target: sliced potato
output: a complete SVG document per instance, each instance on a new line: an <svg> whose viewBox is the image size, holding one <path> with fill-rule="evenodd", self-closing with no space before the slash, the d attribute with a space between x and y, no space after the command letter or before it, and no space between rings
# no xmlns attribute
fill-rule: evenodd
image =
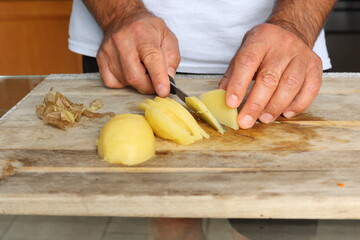
<svg viewBox="0 0 360 240"><path fill-rule="evenodd" d="M220 123L231 128L236 130L240 128L239 127L237 121L237 113L238 115L237 109L233 109L228 107L226 104L225 99L226 95L226 91L225 91L221 89L217 89L203 94L199 97L200 99L214 116L218 121Z"/></svg>
<svg viewBox="0 0 360 240"><path fill-rule="evenodd" d="M191 134L196 138L194 139L199 140L203 138L209 139L209 135L202 129L194 118L190 113L188 110L187 110L180 104L174 100L170 98L166 98L156 97L153 101L160 103L166 112L171 112L175 118L179 121L183 122L184 126L185 125L187 130L191 132Z"/></svg>
<svg viewBox="0 0 360 240"><path fill-rule="evenodd" d="M186 99L185 99L187 107L194 111L197 115L208 123L213 127L219 132L222 134L226 131L225 130L221 124L220 124L214 116L208 109L204 103L196 97L194 96L190 96L192 97L186 97Z"/></svg>
<svg viewBox="0 0 360 240"><path fill-rule="evenodd" d="M149 159L155 155L155 139L154 134L149 124L142 115L132 114L122 114L116 116L107 122L102 129L97 143L98 155L107 162L112 163L119 163L127 165L133 165L141 163Z"/></svg>
<svg viewBox="0 0 360 240"><path fill-rule="evenodd" d="M186 130L188 130L188 128L186 124L173 112L167 108L167 107L160 103L150 99L146 99L145 102L147 104L151 107L156 108L162 112L164 114L168 116L168 117L182 128Z"/></svg>
<svg viewBox="0 0 360 240"><path fill-rule="evenodd" d="M183 145L187 145L191 144L195 142L195 137L190 134L190 132L185 129L174 120L167 114L163 112L159 109L155 107L149 105L145 111L145 118L149 123L153 130L156 135L162 138L171 140L175 142Z"/></svg>
<svg viewBox="0 0 360 240"><path fill-rule="evenodd" d="M203 138L209 138L209 136L198 124L192 115L180 104L174 100L168 98L164 98L156 97L154 100L148 99L144 102L138 105L145 113L145 118L149 123L156 135L165 139L168 139L180 144L187 145L192 143Z"/></svg>

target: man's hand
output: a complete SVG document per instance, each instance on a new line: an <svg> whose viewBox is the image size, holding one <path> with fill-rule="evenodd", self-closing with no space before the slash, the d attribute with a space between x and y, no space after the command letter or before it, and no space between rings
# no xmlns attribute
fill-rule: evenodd
<svg viewBox="0 0 360 240"><path fill-rule="evenodd" d="M321 86L322 74L322 60L311 50L321 29L336 0L299 0L295 1L277 0L274 10L267 23L256 26L246 34L240 48L232 60L218 88L227 89L226 104L232 108L237 108L243 100L252 79L256 80L238 116L239 126L244 129L252 127L257 119L265 123L273 122L282 113L286 118L290 118L304 111L316 97Z"/></svg>
<svg viewBox="0 0 360 240"><path fill-rule="evenodd" d="M100 74L106 86L112 88L122 88L126 86L132 86L140 92L148 94L152 94L156 92L159 96L164 97L168 95L170 90L168 74L174 76L180 61L180 56L177 38L166 25L162 19L156 17L147 11L140 1L105 1L95 1L87 0L85 2L96 18L104 30L104 39L97 55L97 60L99 67ZM105 14L110 9L119 9L112 14ZM105 13L101 11L105 4L109 9L104 9ZM123 9L120 5L124 2Z"/></svg>
<svg viewBox="0 0 360 240"><path fill-rule="evenodd" d="M245 96L247 89L255 74L255 82L238 116L238 123L241 128L251 128L257 119L265 123L273 122L277 117L283 113L285 117L290 118L302 112L307 108L317 95L320 88L322 76L322 63L319 57L299 38L294 34L278 26L270 24L262 24L253 29L245 36L241 47L231 62L220 84L220 88L227 89L227 105L232 108L238 107Z"/></svg>

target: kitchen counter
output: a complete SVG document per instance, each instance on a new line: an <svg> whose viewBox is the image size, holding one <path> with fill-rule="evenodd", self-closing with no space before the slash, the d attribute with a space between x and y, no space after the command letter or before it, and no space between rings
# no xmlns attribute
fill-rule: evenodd
<svg viewBox="0 0 360 240"><path fill-rule="evenodd" d="M0 119L0 169L2 166L2 179L0 183L0 210L6 214L84 215L91 216L129 216L247 218L338 219L360 219L360 144L360 101L360 74L325 74L322 88L318 97L306 112L290 120L280 118L273 124L258 124L250 130L229 131L221 135L203 123L199 123L211 135L210 139L201 141L189 146L183 146L157 138L155 158L134 167L106 164L97 156L95 143L100 129L108 119L84 119L73 128L63 131L42 123L34 113L36 105L41 103L44 96L52 87L75 102L89 103L97 97L105 101L104 111L141 113L136 104L150 97L142 95L131 89L110 89L104 88L97 74L79 75L52 75L42 82L14 108ZM179 76L176 83L191 94L197 95L216 87L220 76Z"/></svg>

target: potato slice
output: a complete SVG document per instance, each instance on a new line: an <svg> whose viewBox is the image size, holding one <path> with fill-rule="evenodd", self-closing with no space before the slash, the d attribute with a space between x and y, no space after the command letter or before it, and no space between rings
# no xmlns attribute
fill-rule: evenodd
<svg viewBox="0 0 360 240"><path fill-rule="evenodd" d="M162 112L162 113L166 115L182 128L186 130L188 130L188 128L186 124L173 112L168 109L167 107L160 103L150 99L146 99L145 102L145 103L154 108L156 108Z"/></svg>
<svg viewBox="0 0 360 240"><path fill-rule="evenodd" d="M203 138L209 139L209 135L202 129L194 118L190 113L188 110L187 110L180 104L174 100L170 98L166 98L156 97L154 101L159 103L166 112L170 112L176 119L184 124L186 129L191 132L191 134L196 138L194 139L199 140Z"/></svg>
<svg viewBox="0 0 360 240"><path fill-rule="evenodd" d="M116 116L107 122L101 130L97 144L98 153L101 158L110 163L119 163L127 165L133 165L141 163L149 159L155 155L155 139L154 134L149 124L142 115L132 114L122 114Z"/></svg>
<svg viewBox="0 0 360 240"><path fill-rule="evenodd" d="M198 116L204 120L217 130L219 132L222 134L226 131L225 130L223 127L217 120L214 116L208 109L205 104L196 97L194 96L190 96L192 97L186 97L185 99L187 107L188 107L195 112Z"/></svg>
<svg viewBox="0 0 360 240"><path fill-rule="evenodd" d="M140 104L141 108L145 109L145 118L149 123L156 135L162 138L171 140L175 142L183 145L187 145L191 144L195 142L195 137L191 135L191 133L175 120L174 120L172 115L163 111L159 107L156 102L155 104L153 100L149 100L144 103Z"/></svg>
<svg viewBox="0 0 360 240"><path fill-rule="evenodd" d="M239 127L237 121L237 116L238 114L237 109L233 109L228 107L225 101L226 93L227 92L222 89L219 89L204 93L199 97L200 99L214 116L218 121L218 122L235 130L239 129Z"/></svg>

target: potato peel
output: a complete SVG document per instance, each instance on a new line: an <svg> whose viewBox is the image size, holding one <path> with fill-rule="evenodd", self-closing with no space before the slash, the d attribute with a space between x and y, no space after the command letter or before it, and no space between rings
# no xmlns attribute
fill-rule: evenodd
<svg viewBox="0 0 360 240"><path fill-rule="evenodd" d="M101 99L96 99L90 103L89 108L85 108L83 104L77 104L72 102L62 94L58 92L54 93L52 87L49 92L45 96L42 105L36 105L36 113L40 119L44 122L64 130L68 127L72 127L75 123L80 121L81 117L84 116L90 118L102 118L106 116L114 117L116 113L112 112L100 113L93 112L101 109L104 105Z"/></svg>

